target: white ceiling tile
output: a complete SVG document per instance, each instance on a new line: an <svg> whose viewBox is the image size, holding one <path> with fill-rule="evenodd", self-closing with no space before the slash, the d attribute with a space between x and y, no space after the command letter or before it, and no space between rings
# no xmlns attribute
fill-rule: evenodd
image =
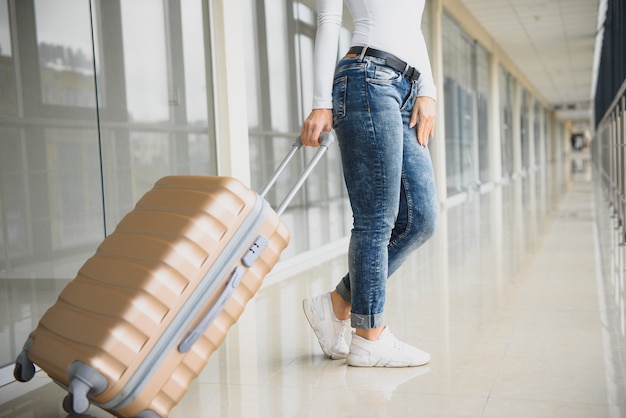
<svg viewBox="0 0 626 418"><path fill-rule="evenodd" d="M590 101L596 29L598 18L599 0L460 0L485 29L496 41L518 68L551 105L555 106L570 103Z"/></svg>

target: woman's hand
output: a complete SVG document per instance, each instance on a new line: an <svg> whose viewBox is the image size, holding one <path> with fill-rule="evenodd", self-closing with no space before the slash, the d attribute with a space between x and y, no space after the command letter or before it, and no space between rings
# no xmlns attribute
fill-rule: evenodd
<svg viewBox="0 0 626 418"><path fill-rule="evenodd" d="M427 147L430 137L434 136L434 132L436 113L436 103L434 99L424 96L422 96L417 98L413 108L409 127L412 128L417 125L417 133L418 143L423 146Z"/></svg>
<svg viewBox="0 0 626 418"><path fill-rule="evenodd" d="M332 109L313 109L309 115L305 120L302 127L300 137L304 146L318 147L320 144L319 139L321 132L330 132L332 128Z"/></svg>

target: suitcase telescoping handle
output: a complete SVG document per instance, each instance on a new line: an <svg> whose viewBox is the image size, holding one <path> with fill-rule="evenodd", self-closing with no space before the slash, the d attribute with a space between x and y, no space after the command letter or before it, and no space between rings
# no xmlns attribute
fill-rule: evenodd
<svg viewBox="0 0 626 418"><path fill-rule="evenodd" d="M328 148L334 143L335 139L334 135L329 132L323 132L320 136L320 146L315 154L311 159L277 208L276 213L280 216L287 207L313 170ZM259 194L261 197L265 197L282 173L288 164L297 152L303 145L299 136L292 146L290 151L278 166Z"/></svg>
<svg viewBox="0 0 626 418"><path fill-rule="evenodd" d="M178 351L182 353L188 352L199 338L204 334L221 312L244 276L246 269L242 266L236 266L227 281L225 288L209 311L193 329L187 333L178 346ZM320 146L276 210L279 217L284 211L324 154L333 143L335 139L331 133L323 133L320 137ZM293 144L291 150L275 170L259 194L263 199L280 176L289 162L303 145L299 137ZM268 240L261 234L240 261L246 267L252 267L260 252L267 246Z"/></svg>

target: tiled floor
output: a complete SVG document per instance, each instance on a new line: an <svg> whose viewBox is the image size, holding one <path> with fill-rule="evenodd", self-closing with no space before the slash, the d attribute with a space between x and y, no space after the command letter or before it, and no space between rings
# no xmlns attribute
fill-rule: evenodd
<svg viewBox="0 0 626 418"><path fill-rule="evenodd" d="M433 361L428 366L405 369L364 369L347 367L344 362L325 359L300 309L301 299L330 289L346 268L343 255L303 273L263 288L171 416L175 418L190 417L354 417L583 418L626 417L626 338L624 282L624 248L616 245L617 237L607 204L603 201L586 155L578 154L567 166L536 172L486 194L470 196L469 201L444 212L437 236L414 256L389 283L386 319L398 337L432 353ZM41 375L29 384L11 384L0 389L0 417L66 417L61 407L62 390ZM110 416L92 406L89 414L98 418ZM41 386L20 397L26 388Z"/></svg>

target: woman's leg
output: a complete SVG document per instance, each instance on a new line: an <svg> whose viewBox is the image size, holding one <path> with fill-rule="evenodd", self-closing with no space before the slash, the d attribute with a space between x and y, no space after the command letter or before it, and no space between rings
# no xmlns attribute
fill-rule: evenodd
<svg viewBox="0 0 626 418"><path fill-rule="evenodd" d="M303 301L305 313L325 353L335 359L338 352L343 355L345 348L339 323L346 316L347 308L351 308L350 321L356 331L347 354L347 364L354 366L367 366L402 367L423 365L431 360L428 354L397 340L383 323L386 282L387 278L416 246L411 238L416 220L411 205L416 195L413 188L414 182L407 181L405 177L411 175L411 167L404 167L406 134L408 123L404 117L414 102L415 87L399 74L385 67L367 62L339 63L346 71L338 70L333 91L335 126L341 153L345 179L353 212L354 221L349 250L349 273L334 292Z"/></svg>
<svg viewBox="0 0 626 418"><path fill-rule="evenodd" d="M401 88L384 79L376 79L387 75L376 70L376 65L369 64L365 71L349 73L345 81L348 87L342 95L345 99L345 114L334 124L341 152L343 171L353 213L353 225L348 256L349 262L349 284L352 326L359 330L381 328L383 324L382 314L384 309L386 281L388 276L388 247L399 207L401 183L403 144L403 122L400 110L402 99L408 95L410 84L402 80L396 84L403 84L407 94L400 93ZM339 288L338 293L347 301L345 289ZM343 92L342 87L335 84L335 91Z"/></svg>
<svg viewBox="0 0 626 418"><path fill-rule="evenodd" d="M410 117L410 111L403 111L404 133L400 203L398 214L389 244L389 262L388 271L389 277L401 266L409 255L430 239L435 232L439 210L432 164L428 148L420 145L417 141L416 130L408 128L408 121Z"/></svg>
<svg viewBox="0 0 626 418"><path fill-rule="evenodd" d="M403 126L402 163L401 182L399 192L399 203L397 215L388 245L388 255L387 279L397 270L411 253L417 249L431 237L435 230L438 213L438 206L432 165L428 148L420 146L417 141L416 130L408 128L411 110L410 106L403 106L402 111ZM335 291L342 298L333 305L337 314L345 311L352 296L350 276L348 273L340 282ZM416 98L415 86L413 86L411 97L408 102L412 102Z"/></svg>

